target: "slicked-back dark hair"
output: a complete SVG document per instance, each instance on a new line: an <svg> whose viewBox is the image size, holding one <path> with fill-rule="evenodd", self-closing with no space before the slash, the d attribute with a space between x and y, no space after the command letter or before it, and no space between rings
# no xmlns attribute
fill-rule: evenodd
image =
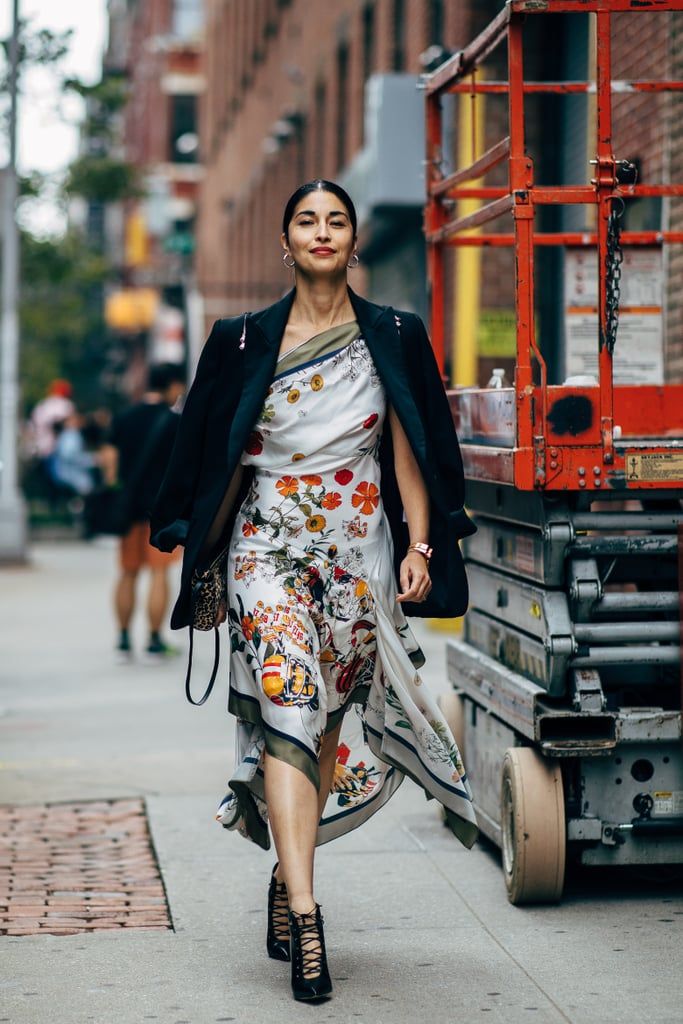
<svg viewBox="0 0 683 1024"><path fill-rule="evenodd" d="M283 216L282 230L289 243L288 229L295 210L300 201L310 194L317 191L331 192L342 202L346 209L351 223L354 239L357 234L357 215L353 201L346 191L337 183L324 179L316 179L300 186L290 197L286 204Z"/></svg>

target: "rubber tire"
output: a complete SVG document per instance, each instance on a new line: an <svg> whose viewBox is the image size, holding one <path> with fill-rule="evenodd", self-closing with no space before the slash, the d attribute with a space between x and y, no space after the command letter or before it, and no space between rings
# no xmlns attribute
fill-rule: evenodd
<svg viewBox="0 0 683 1024"><path fill-rule="evenodd" d="M445 718L454 738L463 761L467 765L464 745L465 719L466 710L464 698L455 692L450 692L439 695L437 702Z"/></svg>
<svg viewBox="0 0 683 1024"><path fill-rule="evenodd" d="M503 870L509 901L514 905L559 901L563 892L566 855L566 829L563 784L559 762L544 758L530 747L516 747L507 749L503 760L501 782L501 815Z"/></svg>

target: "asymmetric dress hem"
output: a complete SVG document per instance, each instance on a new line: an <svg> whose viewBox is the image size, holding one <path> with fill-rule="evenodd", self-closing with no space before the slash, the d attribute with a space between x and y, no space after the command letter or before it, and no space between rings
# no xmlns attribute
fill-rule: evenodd
<svg viewBox="0 0 683 1024"><path fill-rule="evenodd" d="M236 716L236 764L216 820L266 849L270 847L263 767L265 752L299 768L319 791L320 780L318 759L324 736L342 719L333 783L318 826L318 846L359 826L384 804L407 776L445 807L448 824L467 848L473 844L478 833L468 781L457 746L440 710L416 671L426 660L394 595L393 544L380 493L379 448L388 408L384 388L356 321L322 333L284 353L241 461L254 469L251 484L235 519L228 557L228 623L231 649L229 711Z"/></svg>

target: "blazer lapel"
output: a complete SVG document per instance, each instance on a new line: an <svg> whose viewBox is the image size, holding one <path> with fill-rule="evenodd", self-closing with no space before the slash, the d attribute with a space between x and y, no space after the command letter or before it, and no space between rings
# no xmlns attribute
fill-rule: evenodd
<svg viewBox="0 0 683 1024"><path fill-rule="evenodd" d="M268 389L274 377L280 341L286 325L294 296L294 288L279 301L254 315L247 315L245 328L242 394L231 425L228 442L228 466L235 466L242 453L248 436L258 418Z"/></svg>
<svg viewBox="0 0 683 1024"><path fill-rule="evenodd" d="M414 453L424 468L427 460L427 444L422 421L410 388L403 353L403 339L396 321L396 315L391 307L379 307L359 296L349 288L349 296L361 328L361 332L369 349L390 401L405 431Z"/></svg>

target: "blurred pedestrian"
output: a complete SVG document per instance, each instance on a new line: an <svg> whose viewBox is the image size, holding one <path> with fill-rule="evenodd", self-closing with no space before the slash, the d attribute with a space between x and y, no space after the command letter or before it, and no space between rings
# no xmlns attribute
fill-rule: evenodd
<svg viewBox="0 0 683 1024"><path fill-rule="evenodd" d="M93 490L96 480L97 461L91 452L87 450L84 434L85 418L78 410L73 410L63 422L56 439L55 449L51 459L51 470L52 478L63 491L72 497L84 498Z"/></svg>
<svg viewBox="0 0 683 1024"><path fill-rule="evenodd" d="M463 509L464 477L452 416L427 333L418 316L365 301L348 287L347 269L358 265L356 212L348 194L332 181L313 181L296 190L285 207L281 238L283 262L294 271L294 289L268 309L217 321L200 358L169 468L153 511L153 541L163 551L186 545L181 590L170 624L176 626L228 621L230 640L229 710L237 717L236 764L216 819L267 850L270 824L278 856L269 883L266 947L271 958L292 961L292 990L296 999L318 999L331 993L320 907L313 893L315 847L362 824L389 799L406 774L444 805L450 828L470 848L478 833L468 780L448 723L416 671L426 660L404 616L460 616L467 606L467 585L457 539L476 531Z"/></svg>
<svg viewBox="0 0 683 1024"><path fill-rule="evenodd" d="M46 397L37 403L32 412L28 423L29 445L30 452L38 461L41 488L52 506L56 504L60 497L60 489L54 477L53 468L53 458L62 424L75 410L72 394L72 387L68 380L57 378L50 383Z"/></svg>
<svg viewBox="0 0 683 1024"><path fill-rule="evenodd" d="M113 418L108 444L101 453L104 480L110 486L118 485L124 489L129 528L120 540L119 549L120 571L115 590L115 608L119 631L117 650L121 662L132 660L130 628L135 609L137 578L145 567L151 572L147 606L149 634L146 654L156 660L177 652L162 639L161 633L169 598L168 569L178 559L177 553L163 553L151 546L148 514L161 483L175 440L179 416L173 409L185 391L185 376L181 366L168 363L152 366L149 371L147 391L139 402Z"/></svg>

